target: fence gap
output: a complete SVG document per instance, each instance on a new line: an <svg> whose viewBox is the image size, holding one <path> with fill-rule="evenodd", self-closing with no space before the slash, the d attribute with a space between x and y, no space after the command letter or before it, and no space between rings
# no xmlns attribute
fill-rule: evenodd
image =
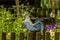
<svg viewBox="0 0 60 40"><path fill-rule="evenodd" d="M52 40L50 38L50 34L51 33L47 32L45 34L45 40Z"/></svg>
<svg viewBox="0 0 60 40"><path fill-rule="evenodd" d="M15 32L12 32L11 35L11 40L15 40Z"/></svg>
<svg viewBox="0 0 60 40"><path fill-rule="evenodd" d="M28 40L33 40L33 32L28 32L27 39Z"/></svg>
<svg viewBox="0 0 60 40"><path fill-rule="evenodd" d="M6 32L2 32L2 40L6 40Z"/></svg>
<svg viewBox="0 0 60 40"><path fill-rule="evenodd" d="M59 40L59 32L55 32L55 40Z"/></svg>
<svg viewBox="0 0 60 40"><path fill-rule="evenodd" d="M24 40L24 33L22 32L20 33L19 34L19 40Z"/></svg>
<svg viewBox="0 0 60 40"><path fill-rule="evenodd" d="M37 32L36 35L36 40L41 40L42 36L41 37L41 32Z"/></svg>

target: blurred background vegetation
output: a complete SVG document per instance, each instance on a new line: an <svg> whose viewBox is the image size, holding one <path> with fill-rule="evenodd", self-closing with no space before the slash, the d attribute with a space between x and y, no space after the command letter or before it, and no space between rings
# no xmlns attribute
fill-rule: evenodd
<svg viewBox="0 0 60 40"><path fill-rule="evenodd" d="M56 11L56 17L55 17L55 21L57 21L60 22L60 5L59 2L56 4L54 5L51 4L51 0L14 0L14 1L10 0L7 1L7 0L4 1L4 0L0 0L0 2L1 4L0 4L0 32L7 32L8 34L9 32L16 32L16 40L18 40L18 33L20 33L20 32L24 32L25 35L25 38L26 38L27 31L26 28L24 27L24 25L23 25L23 15L24 15L24 12L28 12L29 13L29 15L32 18L32 17L38 17L41 18L44 17L44 18L49 18L49 16L51 12L51 8L53 6L53 8L55 8L55 11ZM57 28L58 32L60 32L60 25L59 26L58 29ZM46 21L44 21L44 24L48 24L46 23L48 19ZM59 4L58 6L57 4ZM10 2L12 2L10 3ZM49 21L48 21L49 22ZM26 39L25 40L26 40Z"/></svg>

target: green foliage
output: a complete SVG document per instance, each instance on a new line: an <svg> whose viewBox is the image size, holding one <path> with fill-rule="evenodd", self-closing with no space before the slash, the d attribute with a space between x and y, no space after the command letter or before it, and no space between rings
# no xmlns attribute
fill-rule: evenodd
<svg viewBox="0 0 60 40"><path fill-rule="evenodd" d="M58 6L59 2L58 2L54 4L50 1L52 0L42 0L41 3L41 7L43 8L47 8L48 9L52 7L56 9L59 9L59 4Z"/></svg>
<svg viewBox="0 0 60 40"><path fill-rule="evenodd" d="M56 18L57 19L55 20L60 22L60 10L57 10Z"/></svg>
<svg viewBox="0 0 60 40"><path fill-rule="evenodd" d="M5 8L2 6L0 6L0 32L8 32L6 33L12 32L16 32L16 37L17 37L18 37L18 33L23 32L25 32L26 35L27 31L24 27L23 22L22 24L23 19L23 13L25 12L22 8L22 11L20 12L22 15L22 16L18 16L15 20L14 22L13 19L15 15L11 14L12 13L8 10L7 12L6 8ZM16 38L16 39L17 40L19 38Z"/></svg>
<svg viewBox="0 0 60 40"><path fill-rule="evenodd" d="M8 11L6 11L6 8L3 8L3 6L0 8L0 15L2 15L0 16L0 29L2 29L0 31L2 30L2 33L3 31L6 31L6 32L11 32L11 31L20 31L21 29L20 28L22 27L22 17L18 17L15 21L12 21L13 18L13 15L9 12L9 10ZM19 28L19 29L18 28ZM18 30L17 29L18 29ZM20 30L19 30L20 29Z"/></svg>
<svg viewBox="0 0 60 40"><path fill-rule="evenodd" d="M51 8L51 4L50 0L42 0L41 3L41 7L44 8Z"/></svg>
<svg viewBox="0 0 60 40"><path fill-rule="evenodd" d="M11 27L12 22L9 21L12 20L12 14L8 11L6 11L6 8L3 8L3 5L0 10L0 16L1 14L0 19L0 28L1 26L0 30L1 28L0 32L1 30L4 31L9 31L7 30L10 25Z"/></svg>

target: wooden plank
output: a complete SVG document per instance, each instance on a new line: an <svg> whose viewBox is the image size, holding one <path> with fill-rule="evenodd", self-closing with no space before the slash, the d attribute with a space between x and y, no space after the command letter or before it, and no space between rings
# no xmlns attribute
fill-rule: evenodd
<svg viewBox="0 0 60 40"><path fill-rule="evenodd" d="M15 32L12 32L11 35L11 39L9 40L15 40Z"/></svg>
<svg viewBox="0 0 60 40"><path fill-rule="evenodd" d="M6 32L2 32L2 40L6 40Z"/></svg>
<svg viewBox="0 0 60 40"><path fill-rule="evenodd" d="M18 17L20 15L19 6L19 0L15 0L16 5L16 9L17 15Z"/></svg>
<svg viewBox="0 0 60 40"><path fill-rule="evenodd" d="M55 40L59 40L59 32L55 32Z"/></svg>
<svg viewBox="0 0 60 40"><path fill-rule="evenodd" d="M41 33L42 32L37 32L36 35L36 40L41 40L41 36L42 38Z"/></svg>
<svg viewBox="0 0 60 40"><path fill-rule="evenodd" d="M42 37L43 40L45 40L45 31L47 30L44 29Z"/></svg>
<svg viewBox="0 0 60 40"><path fill-rule="evenodd" d="M45 34L45 40L52 40L50 38L50 34L51 33L47 32Z"/></svg>
<svg viewBox="0 0 60 40"><path fill-rule="evenodd" d="M19 40L24 40L24 33L22 32L20 33L19 34Z"/></svg>
<svg viewBox="0 0 60 40"><path fill-rule="evenodd" d="M34 40L33 37L33 32L28 32L27 39L28 40Z"/></svg>

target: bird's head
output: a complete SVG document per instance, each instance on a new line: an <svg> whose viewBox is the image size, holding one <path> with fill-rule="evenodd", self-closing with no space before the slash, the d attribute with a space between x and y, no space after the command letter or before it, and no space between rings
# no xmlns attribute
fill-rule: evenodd
<svg viewBox="0 0 60 40"><path fill-rule="evenodd" d="M24 21L26 19L30 19L29 14L28 16L28 12L25 12L23 16Z"/></svg>

